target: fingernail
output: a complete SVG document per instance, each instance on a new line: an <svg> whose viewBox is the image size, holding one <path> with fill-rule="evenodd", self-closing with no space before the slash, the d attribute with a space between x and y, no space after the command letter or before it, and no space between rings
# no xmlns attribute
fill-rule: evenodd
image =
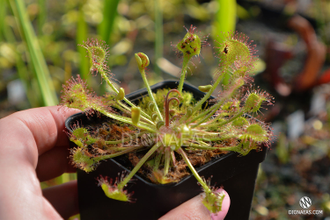
<svg viewBox="0 0 330 220"><path fill-rule="evenodd" d="M211 219L214 220L223 220L227 214L230 206L230 198L227 192L221 188L216 191L217 192L226 194L225 195L225 196L222 203L222 208L220 212L216 213L212 213L211 215Z"/></svg>

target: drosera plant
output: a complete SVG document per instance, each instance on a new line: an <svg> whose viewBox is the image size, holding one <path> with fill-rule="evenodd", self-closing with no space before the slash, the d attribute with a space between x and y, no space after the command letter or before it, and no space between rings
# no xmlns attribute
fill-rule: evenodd
<svg viewBox="0 0 330 220"><path fill-rule="evenodd" d="M84 127L78 124L72 128L70 139L77 145L72 151L71 159L74 165L87 172L93 171L101 161L120 156L125 154L134 167L128 174L122 174L119 178L113 179L100 176L98 180L100 187L109 198L121 201L132 201L131 194L125 188L134 175L139 172L154 183L163 184L177 182L191 173L196 179L205 193L202 203L213 213L221 211L224 194L218 193L216 188L198 174L195 167L205 164L213 158L229 151L237 152L241 156L247 155L251 150L260 150L262 145L268 146L272 136L271 130L267 124L255 118L263 106L273 104L273 99L268 93L251 87L252 80L248 73L252 70L257 57L255 47L244 34L234 33L228 33L224 38L220 46L216 48L219 64L213 84L198 86L205 94L201 100L195 100L192 94L183 90L183 85L187 70L187 65L193 57L199 56L202 44L199 36L195 32L195 27L191 26L182 40L175 46L183 56L183 64L181 76L177 89L164 89L153 93L147 80L146 69L150 62L148 56L142 52L134 54L148 95L138 103L133 103L125 98L125 92L123 88L117 89L113 82L113 75L107 67L108 47L103 43L96 40L89 40L82 45L87 51L91 66L90 71L93 74L99 73L103 79L114 91L101 97L91 91L80 77L70 79L63 87L62 96L62 105L67 107L80 109L88 115L101 114L110 119L96 128ZM217 86L222 88L215 99L210 99Z"/></svg>

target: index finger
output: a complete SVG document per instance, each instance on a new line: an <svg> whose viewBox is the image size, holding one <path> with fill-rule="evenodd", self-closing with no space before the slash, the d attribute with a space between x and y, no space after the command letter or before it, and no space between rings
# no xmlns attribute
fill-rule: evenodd
<svg viewBox="0 0 330 220"><path fill-rule="evenodd" d="M11 153L14 149L12 146L17 150L21 149L21 156L25 157L35 168L38 161L38 157L56 146L68 146L69 144L68 139L63 131L66 118L75 113L79 112L79 110L64 108L61 111L59 106L53 106L51 107L45 107L26 110L15 113L0 120L0 135L3 147L1 150L4 154L2 155L10 155L11 158L19 155Z"/></svg>
<svg viewBox="0 0 330 220"><path fill-rule="evenodd" d="M38 150L38 154L41 155L55 146L60 146L68 144L68 139L63 131L65 130L64 124L66 119L73 114L79 112L79 110L59 107L60 106L54 106L50 107L45 107L26 110L15 113L11 115L13 123L18 123L22 122L31 132L31 134L34 138L36 146Z"/></svg>

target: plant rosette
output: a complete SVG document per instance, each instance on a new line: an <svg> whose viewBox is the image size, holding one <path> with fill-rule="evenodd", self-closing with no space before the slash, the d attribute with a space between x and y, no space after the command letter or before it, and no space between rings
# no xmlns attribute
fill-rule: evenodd
<svg viewBox="0 0 330 220"><path fill-rule="evenodd" d="M101 97L91 91L79 76L70 80L63 87L61 105L82 110L83 114L71 116L65 124L70 131L70 139L75 145L71 151L72 162L78 169L78 184L80 203L81 219L127 219L131 218L156 219L170 210L203 191L201 201L212 214L221 211L224 195L215 191L220 187L224 187L231 197L231 207L227 217L234 219L243 219L248 218L259 163L263 160L272 135L269 125L254 118L263 106L272 104L272 98L266 92L251 89L252 78L247 75L253 69L256 59L254 47L245 35L236 33L225 34L222 44L218 49L219 67L215 74L215 83L196 88L183 83L191 57L199 56L203 42L196 32L195 27L191 26L182 40L176 46L183 59L180 82L166 82L150 87L147 79L145 70L149 63L149 58L143 53L136 53L135 57L146 88L126 96L123 88L117 89L112 81L113 76L107 67L108 47L98 41L89 40L82 45L86 49L90 60L92 73L98 73L113 91ZM216 97L211 96L218 85L222 89Z"/></svg>

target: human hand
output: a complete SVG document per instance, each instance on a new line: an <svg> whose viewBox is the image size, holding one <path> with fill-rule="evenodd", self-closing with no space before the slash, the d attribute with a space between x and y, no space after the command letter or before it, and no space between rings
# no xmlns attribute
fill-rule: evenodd
<svg viewBox="0 0 330 220"><path fill-rule="evenodd" d="M0 120L0 219L58 219L70 217L78 212L77 182L73 181L57 186L48 188L42 191L40 187L40 182L54 178L65 172L74 172L75 170L70 164L68 160L69 154L69 141L64 132L64 122L71 115L78 112L78 110L70 109L63 111L58 111L59 107L55 106L32 109L18 112L11 115ZM200 196L196 196L169 212L161 218L162 220L171 219L189 219L193 218L206 219L210 218L210 214L201 202ZM230 202L227 192L223 202L223 209L214 219L223 219L228 211Z"/></svg>
<svg viewBox="0 0 330 220"><path fill-rule="evenodd" d="M69 109L62 111L58 111L59 106L54 106L21 111L13 114L0 120L0 138L1 142L0 147L0 219L56 219L67 218L72 215L78 213L77 190L77 185L76 181L69 182L55 187L46 189L42 192L39 181L45 181L56 177L65 172L74 172L74 168L68 163L69 150L68 152L69 141L64 132L64 121L71 115L78 112L77 110Z"/></svg>

